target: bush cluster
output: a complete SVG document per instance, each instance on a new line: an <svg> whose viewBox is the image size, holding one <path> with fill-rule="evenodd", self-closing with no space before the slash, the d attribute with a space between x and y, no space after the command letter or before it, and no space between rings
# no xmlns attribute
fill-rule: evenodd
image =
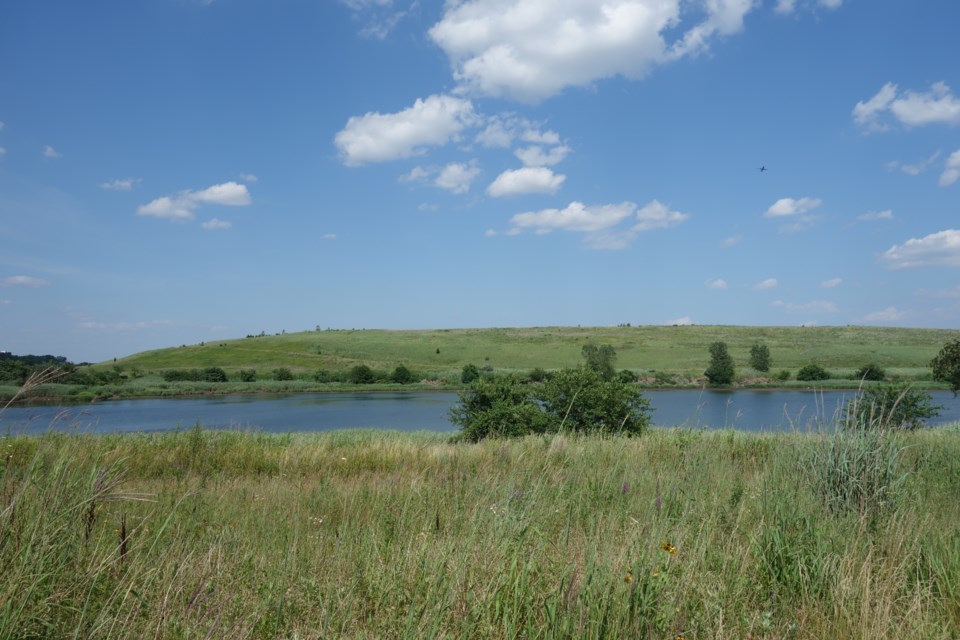
<svg viewBox="0 0 960 640"><path fill-rule="evenodd" d="M462 438L475 442L491 437L510 437L559 432L638 435L649 427L649 403L636 385L618 380L606 380L601 372L586 365L575 369L564 369L549 375L543 383L531 384L527 378L516 375L480 377L468 389L460 393L458 404L451 411L451 421L462 428Z"/></svg>

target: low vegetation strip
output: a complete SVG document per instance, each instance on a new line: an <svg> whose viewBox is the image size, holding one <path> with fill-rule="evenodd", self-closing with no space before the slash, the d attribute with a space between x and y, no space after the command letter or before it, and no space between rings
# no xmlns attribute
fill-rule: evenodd
<svg viewBox="0 0 960 640"><path fill-rule="evenodd" d="M364 432L280 436L203 430L198 427L177 433L101 436L56 434L0 438L0 637L171 638L798 638L955 638L960 622L960 433L956 428L880 434L874 431L816 435L654 430L634 438L555 435L467 443L434 434Z"/></svg>

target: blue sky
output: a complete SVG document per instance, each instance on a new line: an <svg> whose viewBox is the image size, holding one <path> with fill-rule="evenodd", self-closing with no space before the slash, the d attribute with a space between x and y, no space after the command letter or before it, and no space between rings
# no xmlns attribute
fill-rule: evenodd
<svg viewBox="0 0 960 640"><path fill-rule="evenodd" d="M0 23L0 351L65 355L75 361L99 361L147 349L266 333L322 328L425 328L618 324L871 325L960 328L960 2L943 0L157 0L78 1L4 2Z"/></svg>

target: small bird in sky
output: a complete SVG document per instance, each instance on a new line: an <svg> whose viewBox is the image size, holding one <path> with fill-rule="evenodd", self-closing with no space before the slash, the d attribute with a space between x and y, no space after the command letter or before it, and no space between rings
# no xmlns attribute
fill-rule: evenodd
<svg viewBox="0 0 960 640"><path fill-rule="evenodd" d="M767 170L766 166L765 165L760 167L757 169L761 172L766 172Z"/></svg>

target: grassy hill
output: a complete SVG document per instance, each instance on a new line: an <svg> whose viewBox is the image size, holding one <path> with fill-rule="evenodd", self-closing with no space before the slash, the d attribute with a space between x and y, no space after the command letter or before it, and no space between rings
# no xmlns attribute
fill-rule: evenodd
<svg viewBox="0 0 960 640"><path fill-rule="evenodd" d="M758 342L769 346L773 370L796 369L812 362L836 371L853 370L872 362L900 377L919 379L929 373L929 363L946 341L960 338L959 330L870 327L757 327L713 326L565 327L464 329L404 331L384 330L340 330L314 331L212 342L144 352L118 360L115 364L148 372L170 369L220 366L228 371L251 368L262 370L285 366L296 372L341 371L362 363L375 369L390 370L401 364L421 372L454 372L469 363L501 370L528 371L536 366L550 370L580 364L582 348L586 343L611 344L617 351L616 367L643 371L659 371L683 375L701 375L709 360L708 347L712 342L725 340L739 370L747 369L750 346Z"/></svg>

